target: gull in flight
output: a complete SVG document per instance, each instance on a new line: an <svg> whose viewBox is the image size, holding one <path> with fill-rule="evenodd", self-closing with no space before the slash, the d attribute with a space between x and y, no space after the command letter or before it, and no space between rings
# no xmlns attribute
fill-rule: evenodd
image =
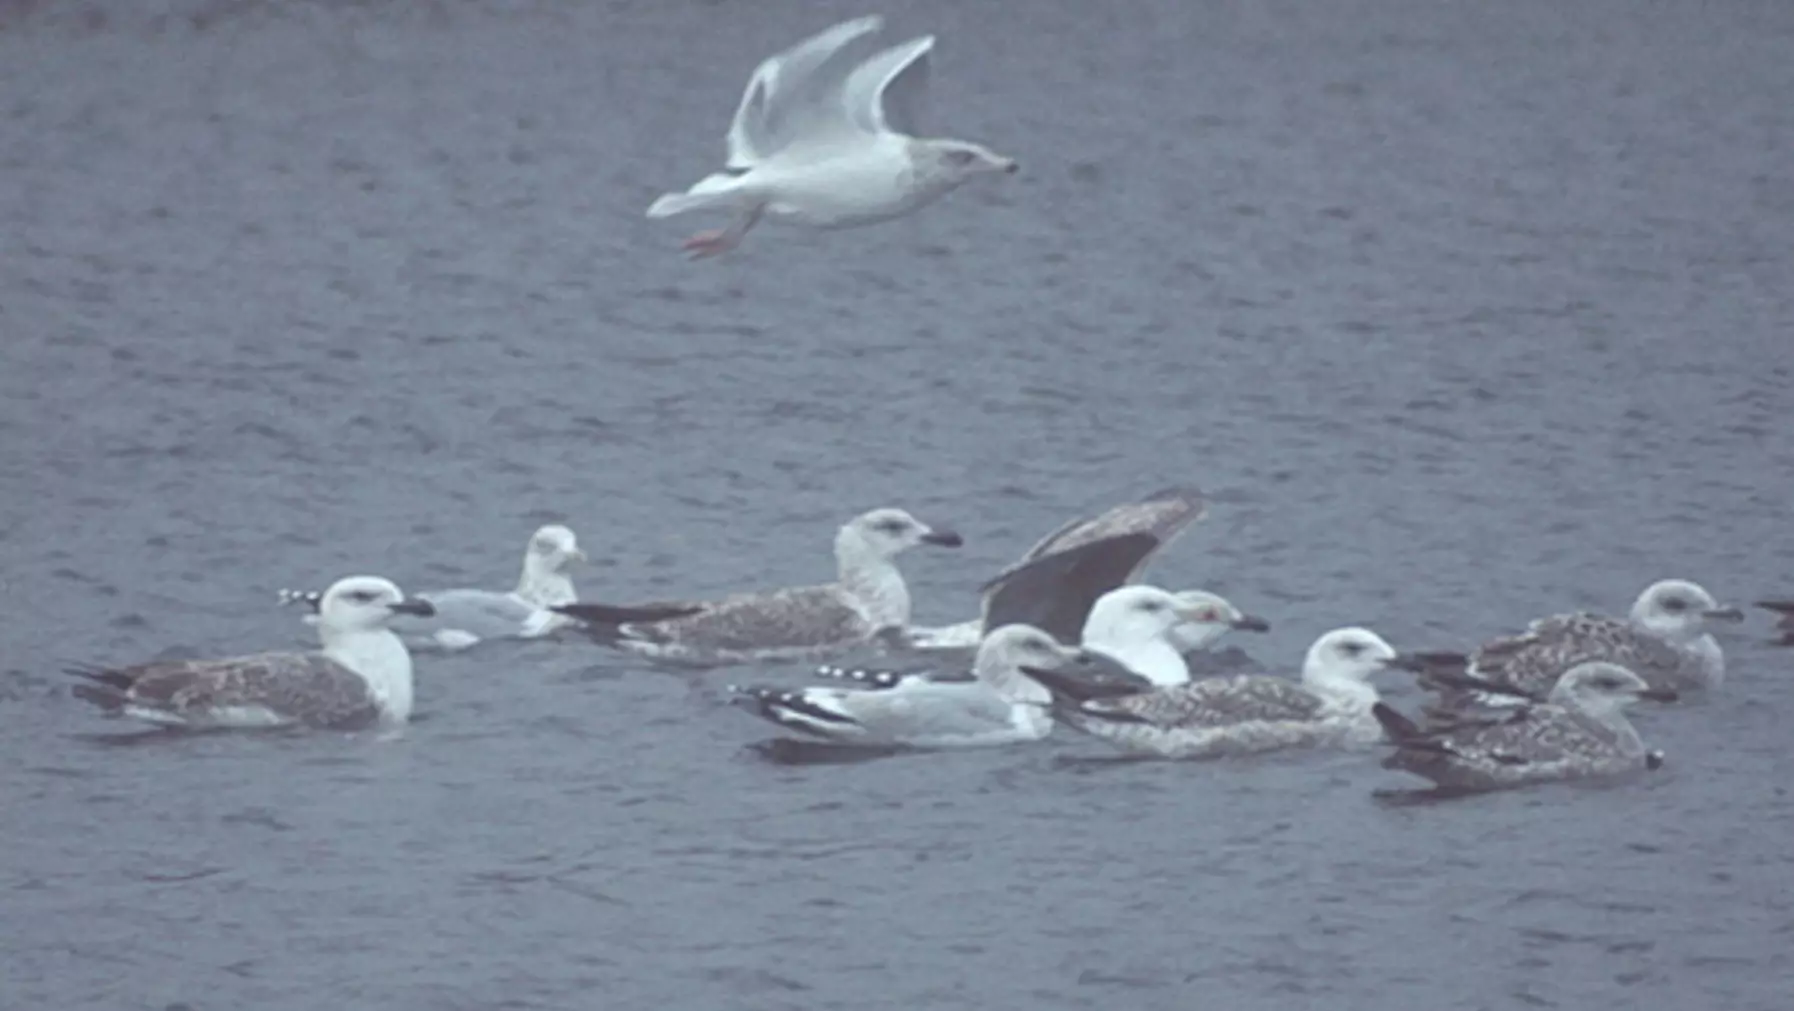
<svg viewBox="0 0 1794 1011"><path fill-rule="evenodd" d="M860 60L851 45L881 28L883 19L872 15L837 24L765 60L756 68L742 96L727 135L727 161L723 170L703 178L683 193L663 194L646 211L649 218L662 218L702 209L728 209L734 216L725 228L696 233L683 246L698 259L733 249L763 216L818 228L841 228L886 221L923 207L976 176L1017 171L1017 163L973 142L916 136L928 82L933 36L918 37Z"/></svg>

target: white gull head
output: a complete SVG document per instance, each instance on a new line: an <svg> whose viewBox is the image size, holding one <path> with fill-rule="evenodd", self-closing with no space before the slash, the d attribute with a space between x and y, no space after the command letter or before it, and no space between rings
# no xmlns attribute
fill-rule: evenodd
<svg viewBox="0 0 1794 1011"><path fill-rule="evenodd" d="M408 600L396 584L385 578L370 576L351 576L334 582L320 598L317 626L325 655L366 678L371 693L379 699L384 718L398 723L408 719L413 703L412 660L401 639L386 626L395 615L404 614L426 617L433 614L433 608L424 600Z"/></svg>
<svg viewBox="0 0 1794 1011"><path fill-rule="evenodd" d="M1333 709L1367 713L1378 699L1377 690L1369 683L1371 677L1400 660L1398 652L1376 633L1362 627L1345 627L1323 634L1310 647L1305 657L1302 672L1302 683L1326 700Z"/></svg>
<svg viewBox="0 0 1794 1011"><path fill-rule="evenodd" d="M527 546L516 594L529 603L542 607L572 603L578 598L568 572L575 566L586 561L586 554L580 549L575 533L565 525L551 524L540 527L532 536Z"/></svg>
<svg viewBox="0 0 1794 1011"><path fill-rule="evenodd" d="M1188 668L1172 637L1173 630L1194 617L1198 608L1187 605L1176 595L1157 587L1146 585L1128 585L1107 592L1093 605L1082 630L1082 641L1085 648L1102 653L1158 686L1183 684L1189 681Z"/></svg>
<svg viewBox="0 0 1794 1011"><path fill-rule="evenodd" d="M1687 645L1707 635L1706 624L1710 620L1741 621L1744 613L1736 607L1722 607L1708 591L1694 582L1676 579L1658 581L1643 591L1632 606L1630 618L1634 625L1663 639L1679 645Z"/></svg>
<svg viewBox="0 0 1794 1011"><path fill-rule="evenodd" d="M1269 622L1260 617L1244 613L1224 597L1204 590L1185 590L1176 594L1180 603L1187 611L1187 618L1170 632L1171 642L1182 653L1207 649L1230 630L1265 632L1270 630Z"/></svg>
<svg viewBox="0 0 1794 1011"><path fill-rule="evenodd" d="M838 578L843 587L851 594L874 628L906 628L910 617L910 601L906 585L894 561L897 555L917 545L957 547L964 543L957 533L925 524L901 508L879 508L855 517L839 529L835 543Z"/></svg>
<svg viewBox="0 0 1794 1011"><path fill-rule="evenodd" d="M1011 624L992 630L981 642L974 661L973 670L978 679L1011 703L1047 706L1052 702L1051 692L1043 685L1023 673L1022 666L1055 669L1087 659L1083 650L1061 644L1043 630L1025 624Z"/></svg>
<svg viewBox="0 0 1794 1011"><path fill-rule="evenodd" d="M1551 692L1550 701L1579 710L1605 723L1612 723L1625 708L1641 698L1659 701L1675 701L1678 693L1665 689L1653 689L1636 673L1620 665L1602 661L1595 661L1577 665L1562 675Z"/></svg>

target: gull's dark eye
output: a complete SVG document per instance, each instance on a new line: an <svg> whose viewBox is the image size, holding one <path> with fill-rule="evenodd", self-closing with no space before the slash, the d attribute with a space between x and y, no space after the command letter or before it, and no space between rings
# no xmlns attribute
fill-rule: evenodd
<svg viewBox="0 0 1794 1011"><path fill-rule="evenodd" d="M946 164L955 167L966 167L973 163L977 157L975 153L969 150L955 149L944 153L943 160Z"/></svg>
<svg viewBox="0 0 1794 1011"><path fill-rule="evenodd" d="M374 601L376 596L372 591L354 591L347 595L349 600L356 603L370 603Z"/></svg>
<svg viewBox="0 0 1794 1011"><path fill-rule="evenodd" d="M894 519L882 521L877 525L877 529L885 533L896 535L904 533L908 528L907 524L900 520Z"/></svg>
<svg viewBox="0 0 1794 1011"><path fill-rule="evenodd" d="M1340 645L1339 649L1342 654L1348 657L1356 657L1360 655L1364 652L1365 648L1363 644L1355 642L1347 642Z"/></svg>
<svg viewBox="0 0 1794 1011"><path fill-rule="evenodd" d="M1148 600L1139 604L1138 609L1144 612L1151 613L1156 613L1164 610L1164 606L1162 602L1155 600Z"/></svg>
<svg viewBox="0 0 1794 1011"><path fill-rule="evenodd" d="M1671 597L1663 600L1661 604L1664 610L1674 613L1683 611L1688 608L1688 602L1678 597Z"/></svg>

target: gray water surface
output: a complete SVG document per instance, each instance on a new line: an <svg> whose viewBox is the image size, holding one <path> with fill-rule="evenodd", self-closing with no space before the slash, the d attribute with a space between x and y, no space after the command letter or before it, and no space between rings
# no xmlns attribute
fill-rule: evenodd
<svg viewBox="0 0 1794 1011"><path fill-rule="evenodd" d="M774 731L723 703L729 680L802 680L800 667L673 674L574 640L419 658L422 717L403 737L224 735L110 746L120 730L67 696L61 665L290 646L310 632L273 592L372 571L414 588L508 584L536 524L568 521L594 558L579 583L596 600L694 594L827 578L833 526L864 508L895 503L965 533L965 548L905 556L921 622L969 617L976 585L1069 515L1176 482L1211 490L1213 511L1151 570L1161 584L1215 588L1276 625L1244 646L1286 667L1326 628L1368 623L1401 648L1461 646L1565 607L1622 608L1654 578L1693 577L1731 602L1794 593L1789 497L1794 460L1794 4L1511 0L889 2L890 36L937 32L935 121L1023 161L1023 172L878 228L822 234L763 226L730 258L689 265L676 245L704 220L645 221L648 201L720 165L727 116L757 59L861 8L839 2L0 4L0 761L0 1008L15 1009L795 1009L1786 1008L1794 985L1793 652L1768 648L1765 617L1727 637L1733 678L1720 694L1637 717L1667 768L1621 788L1540 790L1392 810L1369 792L1410 782L1359 753L1240 762L1066 765L1103 748L1067 733L1038 746L821 767L776 767L744 750Z"/></svg>

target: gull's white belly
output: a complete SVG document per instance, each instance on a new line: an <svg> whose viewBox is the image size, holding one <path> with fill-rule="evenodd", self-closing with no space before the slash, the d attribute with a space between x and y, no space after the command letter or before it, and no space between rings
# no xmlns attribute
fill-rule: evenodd
<svg viewBox="0 0 1794 1011"><path fill-rule="evenodd" d="M941 188L920 185L907 157L876 148L816 162L766 166L764 186L769 198L765 212L775 219L823 228L839 228L874 223L901 216L941 196Z"/></svg>

